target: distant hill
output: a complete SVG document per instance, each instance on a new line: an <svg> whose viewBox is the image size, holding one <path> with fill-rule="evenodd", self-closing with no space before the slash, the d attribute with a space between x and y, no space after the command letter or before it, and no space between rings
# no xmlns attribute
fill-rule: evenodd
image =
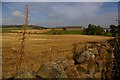
<svg viewBox="0 0 120 80"><path fill-rule="evenodd" d="M2 32L13 32L18 30L22 30L23 25L2 25ZM35 30L48 29L46 27L34 25L28 25L27 30Z"/></svg>
<svg viewBox="0 0 120 80"><path fill-rule="evenodd" d="M13 29L11 28L18 29L22 29L22 26L24 25L2 25L2 28L10 28ZM48 29L46 27L35 25L28 25L28 28L31 29Z"/></svg>

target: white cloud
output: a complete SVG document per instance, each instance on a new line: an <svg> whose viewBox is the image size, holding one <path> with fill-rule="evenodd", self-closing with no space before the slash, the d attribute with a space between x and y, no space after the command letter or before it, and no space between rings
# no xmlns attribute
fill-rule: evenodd
<svg viewBox="0 0 120 80"><path fill-rule="evenodd" d="M114 24L116 25L117 24L116 20L118 16L117 17L118 13L116 12L109 12L111 13L100 14L102 15L97 15L90 17L89 15L81 17L75 18L75 19L68 22L68 24L71 24L71 26L73 22L73 25L77 24L75 25L80 25L85 27L89 26L87 25L90 24L101 25L103 27L109 27L109 25Z"/></svg>
<svg viewBox="0 0 120 80"><path fill-rule="evenodd" d="M98 10L99 12L99 10L103 4L101 3L96 3L98 4L94 3L81 3L81 5L69 5L71 6L63 5L57 6L55 7L54 5L53 10L59 14L61 14L68 17L69 18L74 18L82 16L89 15L94 16L95 15Z"/></svg>
<svg viewBox="0 0 120 80"><path fill-rule="evenodd" d="M15 10L17 11L12 12L12 15L16 17L19 17L23 16L22 12Z"/></svg>

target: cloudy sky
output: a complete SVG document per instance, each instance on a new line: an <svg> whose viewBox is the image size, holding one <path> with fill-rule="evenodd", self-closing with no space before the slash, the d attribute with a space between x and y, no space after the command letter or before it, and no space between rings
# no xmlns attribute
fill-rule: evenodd
<svg viewBox="0 0 120 80"><path fill-rule="evenodd" d="M0 0L3 2L27 2L25 1L29 2L27 1L32 2L118 2L120 0Z"/></svg>
<svg viewBox="0 0 120 80"><path fill-rule="evenodd" d="M80 26L87 27L88 24L91 24L100 25L104 27L109 27L109 25L114 24L116 25L117 24L116 20L118 17L118 3L116 2L29 2L29 12L30 10L29 18L30 16L29 23L32 24L39 25L48 27L65 26L72 26L72 25L76 26ZM2 2L2 23L3 25L14 24L23 24L24 20L25 10L25 2Z"/></svg>

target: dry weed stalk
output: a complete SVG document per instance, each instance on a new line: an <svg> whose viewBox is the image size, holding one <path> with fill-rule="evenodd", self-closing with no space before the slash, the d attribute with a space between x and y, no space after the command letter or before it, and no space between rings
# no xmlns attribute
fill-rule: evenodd
<svg viewBox="0 0 120 80"><path fill-rule="evenodd" d="M26 9L25 22L23 26L22 36L21 41L20 48L18 54L19 52L19 56L17 65L16 72L19 70L21 70L21 67L22 59L25 53L25 42L26 36L25 35L27 31L26 30L26 29L28 25L28 20L29 14L28 16L29 12L28 9L29 11L28 6L26 3Z"/></svg>

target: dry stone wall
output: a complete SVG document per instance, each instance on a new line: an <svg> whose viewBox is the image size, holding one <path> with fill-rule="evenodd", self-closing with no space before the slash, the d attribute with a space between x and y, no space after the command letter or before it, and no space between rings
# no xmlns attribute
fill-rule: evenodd
<svg viewBox="0 0 120 80"><path fill-rule="evenodd" d="M113 60L113 55L112 57L113 52L112 51L113 49L110 44L106 41L105 42L101 42L89 45L86 45L86 49L82 52L80 52L78 51L76 56L76 52L74 55L74 57L73 57L76 63L75 65L76 65L78 70L81 77L82 78L99 78L103 79L102 78L106 79L108 78L112 78L112 70L113 62L112 64ZM84 77L81 76L84 74Z"/></svg>

